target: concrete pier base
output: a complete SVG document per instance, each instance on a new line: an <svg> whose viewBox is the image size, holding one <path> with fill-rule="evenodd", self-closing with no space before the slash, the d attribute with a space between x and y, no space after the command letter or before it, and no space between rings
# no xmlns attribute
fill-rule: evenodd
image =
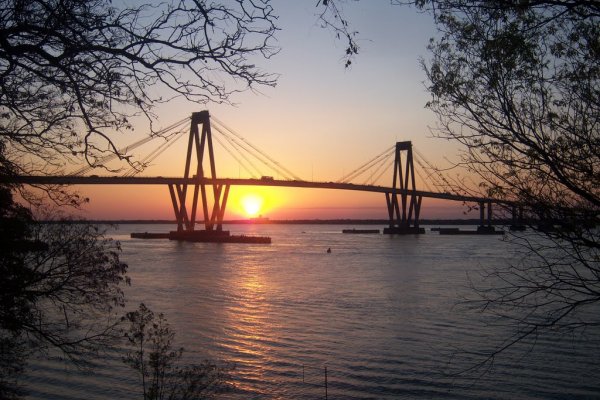
<svg viewBox="0 0 600 400"><path fill-rule="evenodd" d="M479 226L477 229L477 234L484 235L499 235L504 233L501 231L496 231L494 227L492 226Z"/></svg>
<svg viewBox="0 0 600 400"><path fill-rule="evenodd" d="M401 235L408 234L422 234L426 233L424 228L416 227L388 227L383 229L383 233L386 234L397 234Z"/></svg>

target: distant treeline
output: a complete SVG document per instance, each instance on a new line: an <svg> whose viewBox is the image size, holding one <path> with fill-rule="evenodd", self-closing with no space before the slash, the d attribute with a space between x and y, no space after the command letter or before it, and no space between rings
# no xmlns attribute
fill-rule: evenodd
<svg viewBox="0 0 600 400"><path fill-rule="evenodd" d="M224 224L311 224L344 225L388 225L389 221L385 219L300 219L278 220L263 219L248 219L224 221ZM89 223L113 225L126 224L169 224L174 225L178 223L174 220L69 220L68 223L78 223L85 222ZM419 221L421 225L479 225L480 219L424 219ZM511 220L494 220L493 224L510 224ZM40 221L50 223L57 221ZM197 224L202 224L202 221L198 221Z"/></svg>

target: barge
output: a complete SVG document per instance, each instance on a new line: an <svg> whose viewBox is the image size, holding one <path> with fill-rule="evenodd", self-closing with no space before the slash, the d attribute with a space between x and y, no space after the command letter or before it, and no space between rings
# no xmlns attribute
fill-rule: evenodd
<svg viewBox="0 0 600 400"><path fill-rule="evenodd" d="M231 235L229 231L217 231L195 230L193 231L171 231L167 233L150 233L146 232L142 233L131 233L131 238L152 239L165 239L182 241L197 242L230 243L271 244L271 238L262 236Z"/></svg>
<svg viewBox="0 0 600 400"><path fill-rule="evenodd" d="M461 230L458 228L432 228L432 232L434 229L439 232L440 235L502 235L505 233L501 230L497 231L492 227L483 226L485 227L480 227L476 230Z"/></svg>

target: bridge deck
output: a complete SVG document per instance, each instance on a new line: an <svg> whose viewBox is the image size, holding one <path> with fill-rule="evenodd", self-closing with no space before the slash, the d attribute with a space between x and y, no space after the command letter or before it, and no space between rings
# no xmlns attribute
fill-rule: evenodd
<svg viewBox="0 0 600 400"><path fill-rule="evenodd" d="M408 190L382 186L329 182L314 182L294 180L228 178L193 178L171 177L119 177L97 176L18 176L10 178L12 182L27 184L60 185L103 185L135 185L204 184L213 184L237 186L258 186L303 188L349 190L366 192L415 195L430 198L458 201L475 202L490 202L506 204L512 204L510 201L472 196L466 196L448 193L434 192L417 190L413 192Z"/></svg>

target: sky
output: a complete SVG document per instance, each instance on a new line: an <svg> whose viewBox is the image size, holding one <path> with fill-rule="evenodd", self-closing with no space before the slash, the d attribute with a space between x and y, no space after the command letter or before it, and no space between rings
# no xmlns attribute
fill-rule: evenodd
<svg viewBox="0 0 600 400"><path fill-rule="evenodd" d="M256 60L263 70L280 74L276 88L259 88L260 92L246 92L232 97L236 105L214 104L198 104L176 100L156 109L160 125L165 126L205 109L302 179L318 181L334 181L398 142L408 140L430 161L441 168L457 156L458 148L451 143L432 137L431 129L436 123L436 116L424 106L429 99L420 60L428 58L426 45L435 32L432 17L407 6L392 6L387 0L344 2L344 14L358 34L360 52L349 69L344 68L344 42L335 39L333 33L319 26L315 1L275 0L273 5L279 17L277 39L281 52L270 60ZM244 218L260 215L273 219L387 218L384 195L330 190L232 187L225 219ZM152 186L80 186L75 189L91 199L80 215L89 219L174 219L168 187ZM142 174L148 176L183 176L186 140L180 140L159 158ZM421 218L461 218L465 209L464 205L424 199ZM215 143L218 177L249 177L236 161ZM377 183L390 186L392 182L391 170ZM152 148L139 148L139 157L143 157ZM132 136L123 145L141 137ZM143 129L137 129L137 135L143 135ZM91 173L105 175L104 170Z"/></svg>

